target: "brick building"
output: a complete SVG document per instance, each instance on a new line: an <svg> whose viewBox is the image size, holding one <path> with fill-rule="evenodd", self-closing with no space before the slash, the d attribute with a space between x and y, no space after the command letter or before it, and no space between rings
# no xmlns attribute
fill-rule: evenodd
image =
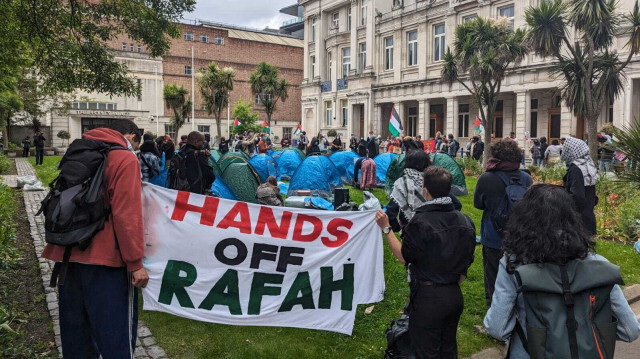
<svg viewBox="0 0 640 359"><path fill-rule="evenodd" d="M52 108L47 116L47 125L51 125L53 134L65 129L71 133L71 141L87 130L120 119L133 119L141 128L161 135L168 132L175 138L194 129L216 135L216 121L203 106L197 83L197 71L215 60L220 67L232 67L236 72L234 87L230 97L231 108L223 110L221 126L222 136L227 136L227 114L233 112L233 105L239 99L252 102L261 122L266 118L266 113L251 89L248 79L259 63L265 61L279 68L281 76L291 83L287 101L278 103L271 122L272 131L279 137L294 131L301 119L300 85L303 77L303 41L290 36L202 21L191 24L181 24L181 37L172 40L168 53L162 58L151 58L143 45L122 37L112 40L108 45L113 49L116 60L127 64L131 74L141 86L141 95L132 97L110 97L101 94L78 91L70 109ZM193 80L195 117L183 126L177 135L170 123L172 112L164 103L162 95L164 85L171 84L183 85L192 95L192 78ZM53 147L62 147L62 140L53 137ZM230 119L231 127L234 119ZM192 47L194 53L192 61Z"/></svg>

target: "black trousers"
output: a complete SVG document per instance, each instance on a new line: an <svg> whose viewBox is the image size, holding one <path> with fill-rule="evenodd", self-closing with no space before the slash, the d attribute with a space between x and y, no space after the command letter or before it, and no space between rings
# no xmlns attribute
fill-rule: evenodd
<svg viewBox="0 0 640 359"><path fill-rule="evenodd" d="M44 148L42 147L36 147L35 153L36 159L36 165L42 165L43 163L44 152Z"/></svg>
<svg viewBox="0 0 640 359"><path fill-rule="evenodd" d="M463 310L463 295L458 284L450 285L414 285L410 308L409 335L417 359L457 359L457 329L459 320Z"/></svg>
<svg viewBox="0 0 640 359"><path fill-rule="evenodd" d="M23 147L23 150L22 157L29 157L29 148Z"/></svg>
<svg viewBox="0 0 640 359"><path fill-rule="evenodd" d="M354 175L353 177L354 185L359 183L358 179L360 170L361 170L362 164L362 162L367 158L365 157L361 158L360 158L355 162L354 167Z"/></svg>
<svg viewBox="0 0 640 359"><path fill-rule="evenodd" d="M503 251L500 249L496 249L488 247L483 245L482 251L483 259L484 279L485 293L485 297L487 308L491 308L492 298L495 288L495 284L498 272L499 266L499 262L503 255Z"/></svg>

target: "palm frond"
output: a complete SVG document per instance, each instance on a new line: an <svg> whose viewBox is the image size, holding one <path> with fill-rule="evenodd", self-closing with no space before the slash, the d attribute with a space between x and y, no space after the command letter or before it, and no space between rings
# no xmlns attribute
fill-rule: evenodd
<svg viewBox="0 0 640 359"><path fill-rule="evenodd" d="M527 25L527 33L524 40L529 47L533 50L536 55L544 57L559 54L563 39L566 35L567 31L566 16L566 7L562 0L555 0L553 1L542 1L539 7L532 7L526 10L525 15L525 21Z"/></svg>

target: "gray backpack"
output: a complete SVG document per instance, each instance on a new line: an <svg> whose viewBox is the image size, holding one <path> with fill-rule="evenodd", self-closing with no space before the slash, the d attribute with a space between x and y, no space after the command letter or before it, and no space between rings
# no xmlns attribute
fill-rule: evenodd
<svg viewBox="0 0 640 359"><path fill-rule="evenodd" d="M623 285L619 267L605 261L591 261L573 260L564 265L548 264L531 264L519 266L514 273L524 297L526 313L526 323L516 322L516 333L522 340L524 346L532 359L558 358L577 359L613 359L616 340L617 320L613 315L610 299L610 292L615 284ZM525 339L521 325L526 325L527 335Z"/></svg>

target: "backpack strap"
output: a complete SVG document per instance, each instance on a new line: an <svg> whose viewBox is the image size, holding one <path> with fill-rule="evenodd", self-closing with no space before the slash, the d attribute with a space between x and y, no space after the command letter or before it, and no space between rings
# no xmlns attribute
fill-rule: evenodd
<svg viewBox="0 0 640 359"><path fill-rule="evenodd" d="M573 359L579 359L578 353L577 333L577 322L575 318L574 308L575 302L571 290L566 265L565 263L560 266L560 272L563 290L563 296L567 312L567 326L571 357Z"/></svg>
<svg viewBox="0 0 640 359"><path fill-rule="evenodd" d="M153 176L157 175L156 171L153 169L147 161L142 153L138 153L137 156L138 158L142 159L143 162L148 169L150 174L150 178L155 177Z"/></svg>
<svg viewBox="0 0 640 359"><path fill-rule="evenodd" d="M51 276L50 283L50 287L55 288L58 284L63 286L65 281L68 265L72 250L72 246L66 246L65 249L62 262L57 262L54 266Z"/></svg>

